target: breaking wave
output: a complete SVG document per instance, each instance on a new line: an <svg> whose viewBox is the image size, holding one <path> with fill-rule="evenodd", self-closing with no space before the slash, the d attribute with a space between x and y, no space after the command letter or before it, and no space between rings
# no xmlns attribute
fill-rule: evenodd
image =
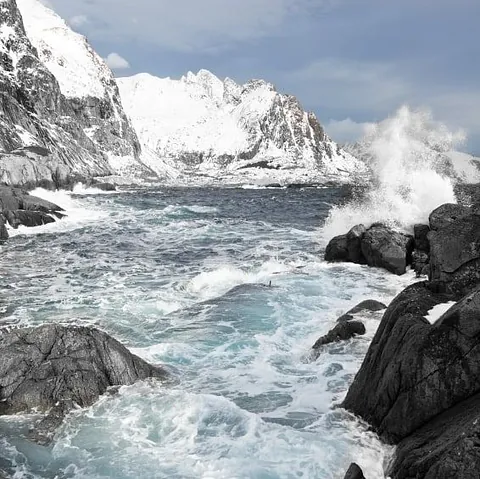
<svg viewBox="0 0 480 479"><path fill-rule="evenodd" d="M356 154L367 161L372 173L372 180L361 195L345 206L337 206L332 209L325 225L324 234L329 237L344 233L355 224L363 223L367 226L375 222L382 222L399 229L410 230L415 223L427 221L429 213L439 205L456 201L453 186L453 180L448 175L451 165L444 155L465 139L462 132L451 132L443 125L434 121L428 111L415 111L404 105L394 116L371 126L364 138L356 147Z"/></svg>

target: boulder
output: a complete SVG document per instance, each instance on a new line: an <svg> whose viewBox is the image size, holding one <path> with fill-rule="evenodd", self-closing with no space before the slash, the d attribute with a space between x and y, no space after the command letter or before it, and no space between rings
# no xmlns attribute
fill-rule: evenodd
<svg viewBox="0 0 480 479"><path fill-rule="evenodd" d="M414 224L414 245L415 249L421 252L428 253L430 249L429 245L428 234L430 231L429 225L421 224Z"/></svg>
<svg viewBox="0 0 480 479"><path fill-rule="evenodd" d="M331 239L326 248L324 259L329 262L342 261L348 262L349 260L348 246L347 239L347 235L346 234L335 237Z"/></svg>
<svg viewBox="0 0 480 479"><path fill-rule="evenodd" d="M0 214L0 242L3 241L7 240L9 237L9 235L6 227L4 215Z"/></svg>
<svg viewBox="0 0 480 479"><path fill-rule="evenodd" d="M60 218L65 215L60 212L64 211L60 206L29 194L28 192L22 189L3 185L0 185L0 211L4 219L14 228L18 228L19 225L30 226L37 226L53 222L55 221L54 216ZM6 234L4 230L2 234L3 229L0 220L0 238Z"/></svg>
<svg viewBox="0 0 480 479"><path fill-rule="evenodd" d="M462 218L469 215L471 211L470 207L464 205L458 204L452 204L448 203L442 205L437 208L431 213L429 217L429 221L430 229L434 231L440 230L449 225L458 219Z"/></svg>
<svg viewBox="0 0 480 479"><path fill-rule="evenodd" d="M44 412L50 411L50 415L37 428L36 435L44 443L48 442L53 428L60 423L64 414L75 404L82 407L91 405L112 386L127 385L146 378L167 379L167 373L163 368L151 365L128 351L125 347L105 333L94 328L65 326L50 324L44 326L0 331L0 415L12 414L34 410Z"/></svg>
<svg viewBox="0 0 480 479"><path fill-rule="evenodd" d="M344 477L344 479L365 479L365 477L361 468L355 463L351 463L351 464Z"/></svg>
<svg viewBox="0 0 480 479"><path fill-rule="evenodd" d="M413 284L397 296L387 309L363 363L346 396L343 406L369 422L386 442L396 443L405 438L439 414L480 391L480 287L453 306L432 325L424 317L432 307L452 298L432 291L432 285L425 282Z"/></svg>
<svg viewBox="0 0 480 479"><path fill-rule="evenodd" d="M365 233L362 238L361 245L362 252L369 266L381 267L395 274L400 275L406 273L406 266L411 263L411 254L413 250L413 237L395 231L382 224L373 224Z"/></svg>
<svg viewBox="0 0 480 479"><path fill-rule="evenodd" d="M429 233L430 249L430 270L429 279L444 284L446 290L461 296L465 294L480 283L480 212L473 212L463 215L444 223L442 228L434 230Z"/></svg>
<svg viewBox="0 0 480 479"><path fill-rule="evenodd" d="M416 273L417 277L424 275L428 275L430 271L429 262L429 255L422 251L418 250L414 250L412 254L412 267Z"/></svg>
<svg viewBox="0 0 480 479"><path fill-rule="evenodd" d="M453 478L474 479L478 477L480 469L480 392L467 400L461 402L434 418L425 425L400 442L396 449L394 457L386 472L386 476L396 479L409 479L413 478L432 479L449 479Z"/></svg>
<svg viewBox="0 0 480 479"><path fill-rule="evenodd" d="M348 321L353 319L354 315L360 313L368 311L373 312L379 311L387 308L386 305L376 300L365 300L359 303L337 319L338 322Z"/></svg>
<svg viewBox="0 0 480 479"><path fill-rule="evenodd" d="M330 343L337 342L350 339L357 335L361 335L365 334L366 330L364 324L360 321L355 321L351 320L337 323L327 334L319 338L315 343L312 348L314 351L314 358L318 357L319 353L319 349L323 346Z"/></svg>

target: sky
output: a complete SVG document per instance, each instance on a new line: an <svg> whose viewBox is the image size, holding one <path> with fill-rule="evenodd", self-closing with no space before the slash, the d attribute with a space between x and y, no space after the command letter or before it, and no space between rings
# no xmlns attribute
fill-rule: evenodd
<svg viewBox="0 0 480 479"><path fill-rule="evenodd" d="M179 78L187 72L206 68L221 78L230 77L240 83L257 77L274 83L279 91L295 95L306 109L314 111L330 135L339 142L353 141L359 138L367 125L393 115L402 104L430 109L435 119L446 124L452 130L463 129L469 139L458 148L480 156L480 0L42 0L48 3L77 31L84 34L95 49L106 59L118 77L146 72L163 77Z"/></svg>

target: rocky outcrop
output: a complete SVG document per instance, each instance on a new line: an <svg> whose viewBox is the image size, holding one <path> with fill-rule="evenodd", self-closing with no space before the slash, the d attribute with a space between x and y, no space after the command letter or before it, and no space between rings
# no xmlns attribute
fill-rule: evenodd
<svg viewBox="0 0 480 479"><path fill-rule="evenodd" d="M38 226L54 222L56 219L60 219L65 216L61 207L55 204L32 195L23 189L10 187L5 185L0 185L0 240L8 239L8 232L5 226L5 222L8 222L12 228L16 229L21 225L29 227Z"/></svg>
<svg viewBox="0 0 480 479"><path fill-rule="evenodd" d="M475 206L444 205L431 213L429 227L415 228L416 246L429 256L429 280L409 286L394 299L387 309L362 365L346 395L343 406L369 422L384 441L398 445L394 458L385 474L394 479L472 478L477 476L480 465L479 431L480 383L480 288L479 260L480 224L478 210ZM458 301L432 324L425 318L434 306L453 300Z"/></svg>
<svg viewBox="0 0 480 479"><path fill-rule="evenodd" d="M364 315L369 312L372 313L387 308L384 304L375 300L365 300L355 306L337 319L337 324L326 334L319 338L312 347L312 352L311 357L314 361L320 355L323 346L331 343L348 340L358 335L364 335L366 331L365 325L359 320L354 320L354 316L358 314Z"/></svg>
<svg viewBox="0 0 480 479"><path fill-rule="evenodd" d="M365 479L365 477L362 470L356 463L352 463L346 473L344 477L344 479Z"/></svg>
<svg viewBox="0 0 480 479"><path fill-rule="evenodd" d="M150 365L128 351L125 347L102 331L87 327L68 327L51 324L33 328L15 329L10 331L0 330L0 414L4 415L34 410L50 413L36 428L33 438L44 443L48 441L54 428L60 423L65 413L74 405L85 407L92 404L112 386L127 385L146 378L167 379L167 374L163 368Z"/></svg>
<svg viewBox="0 0 480 479"><path fill-rule="evenodd" d="M118 160L124 163L129 157L129 163L142 169L139 161L140 147L135 133L122 109L116 84L112 74L83 37L72 32L62 20L38 0L6 0L0 3L0 112L0 183L22 186L43 185L59 187L75 180L114 174ZM91 74L92 82L84 81L87 70ZM97 87L93 88L93 79ZM68 84L75 86L69 89Z"/></svg>
<svg viewBox="0 0 480 479"><path fill-rule="evenodd" d="M324 257L326 261L343 261L350 262L383 268L395 274L400 275L405 273L407 265L411 264L413 247L413 237L395 231L388 227L382 224L373 224L370 228L366 229L363 225L358 225L352 228L347 234L334 237L327 246Z"/></svg>

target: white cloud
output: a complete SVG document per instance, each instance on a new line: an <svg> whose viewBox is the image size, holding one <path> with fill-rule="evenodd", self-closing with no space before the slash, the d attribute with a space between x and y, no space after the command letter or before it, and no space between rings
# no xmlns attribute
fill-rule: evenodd
<svg viewBox="0 0 480 479"><path fill-rule="evenodd" d="M111 70L129 69L130 65L128 61L117 53L113 52L112 52L104 59Z"/></svg>
<svg viewBox="0 0 480 479"><path fill-rule="evenodd" d="M326 124L325 129L328 135L337 142L342 143L352 143L361 139L374 124L366 122L356 122L349 118L341 120L331 120Z"/></svg>
<svg viewBox="0 0 480 479"><path fill-rule="evenodd" d="M72 27L77 28L78 28L88 23L88 17L85 15L76 15L72 17L71 17L69 21L69 23Z"/></svg>
<svg viewBox="0 0 480 479"><path fill-rule="evenodd" d="M285 26L295 16L305 14L311 8L324 4L326 9L332 4L332 0L175 0L135 0L103 0L99 2L88 0L77 0L73 2L64 2L60 0L51 0L60 14L68 18L80 10L89 18L88 36L110 42L125 42L134 41L178 51L215 51L228 48L232 43L249 41L275 34L280 34Z"/></svg>

